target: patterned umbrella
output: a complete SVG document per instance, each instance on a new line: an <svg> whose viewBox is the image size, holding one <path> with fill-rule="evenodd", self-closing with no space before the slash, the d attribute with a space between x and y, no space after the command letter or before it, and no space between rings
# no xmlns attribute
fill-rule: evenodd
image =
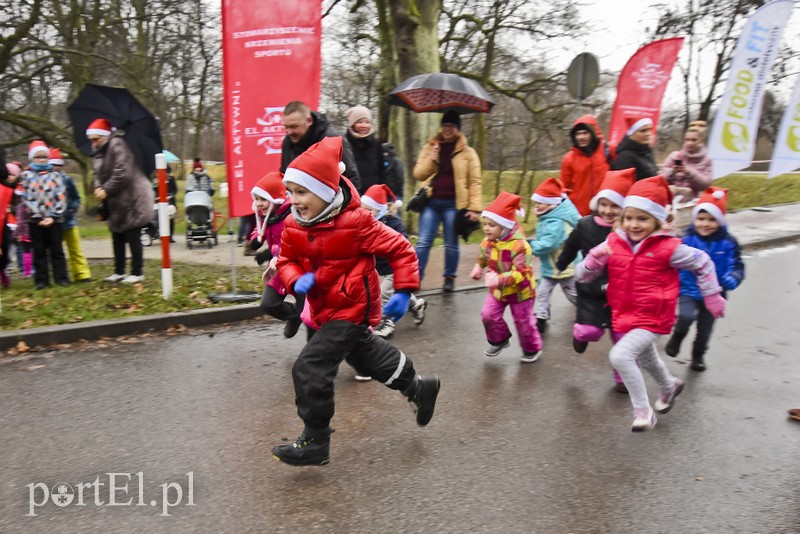
<svg viewBox="0 0 800 534"><path fill-rule="evenodd" d="M479 112L484 113L489 113L495 102L483 87L473 80L450 73L430 73L411 77L395 88L389 95L387 100L389 104L405 107L416 113L431 112L443 113L447 111L453 111L463 114Z"/></svg>

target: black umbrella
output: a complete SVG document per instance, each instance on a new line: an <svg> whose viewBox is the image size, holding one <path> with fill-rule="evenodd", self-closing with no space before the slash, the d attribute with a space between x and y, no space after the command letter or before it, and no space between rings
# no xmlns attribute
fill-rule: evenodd
<svg viewBox="0 0 800 534"><path fill-rule="evenodd" d="M475 81L450 73L430 73L411 77L403 82L390 93L387 99L389 104L405 107L416 113L454 111L460 114L465 114L479 112L487 114L496 103L483 87Z"/></svg>
<svg viewBox="0 0 800 534"><path fill-rule="evenodd" d="M67 109L73 128L74 139L78 147L87 155L92 155L92 148L86 136L86 131L90 123L98 118L105 118L116 128L125 131L125 140L131 148L141 169L149 176L155 168L154 156L163 151L159 122L127 89L90 84L86 84L75 100Z"/></svg>

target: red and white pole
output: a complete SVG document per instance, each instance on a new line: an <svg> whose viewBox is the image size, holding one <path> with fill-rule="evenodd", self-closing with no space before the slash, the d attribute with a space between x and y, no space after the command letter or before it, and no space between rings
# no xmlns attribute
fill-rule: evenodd
<svg viewBox="0 0 800 534"><path fill-rule="evenodd" d="M157 172L158 186L158 221L159 233L161 241L162 257L162 267L161 271L162 279L162 296L165 301L171 299L173 288L173 282L170 255L170 223L168 210L167 193L167 187L166 156L163 154L156 154L155 159Z"/></svg>

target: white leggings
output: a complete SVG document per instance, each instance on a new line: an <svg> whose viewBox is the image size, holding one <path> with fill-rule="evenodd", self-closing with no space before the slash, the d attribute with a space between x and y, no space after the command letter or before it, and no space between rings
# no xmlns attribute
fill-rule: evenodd
<svg viewBox="0 0 800 534"><path fill-rule="evenodd" d="M619 374L628 390L633 407L642 409L650 406L644 378L640 368L647 369L658 385L660 392L667 393L671 390L675 379L659 356L655 343L660 335L643 329L635 329L625 334L621 338L612 348L609 354L610 363Z"/></svg>

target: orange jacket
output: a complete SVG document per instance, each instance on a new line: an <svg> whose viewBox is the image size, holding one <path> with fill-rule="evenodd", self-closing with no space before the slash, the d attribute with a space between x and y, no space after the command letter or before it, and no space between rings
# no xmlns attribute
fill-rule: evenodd
<svg viewBox="0 0 800 534"><path fill-rule="evenodd" d="M570 134L573 146L567 154L563 157L560 174L560 180L566 189L570 189L569 197L582 216L590 214L589 202L598 191L602 181L610 167L609 159L610 153L606 155L606 146L603 141L603 137L595 118L591 115L584 115L574 122ZM575 144L575 133L578 125L585 125L589 127L594 137L592 144L596 146L594 152L588 155Z"/></svg>

